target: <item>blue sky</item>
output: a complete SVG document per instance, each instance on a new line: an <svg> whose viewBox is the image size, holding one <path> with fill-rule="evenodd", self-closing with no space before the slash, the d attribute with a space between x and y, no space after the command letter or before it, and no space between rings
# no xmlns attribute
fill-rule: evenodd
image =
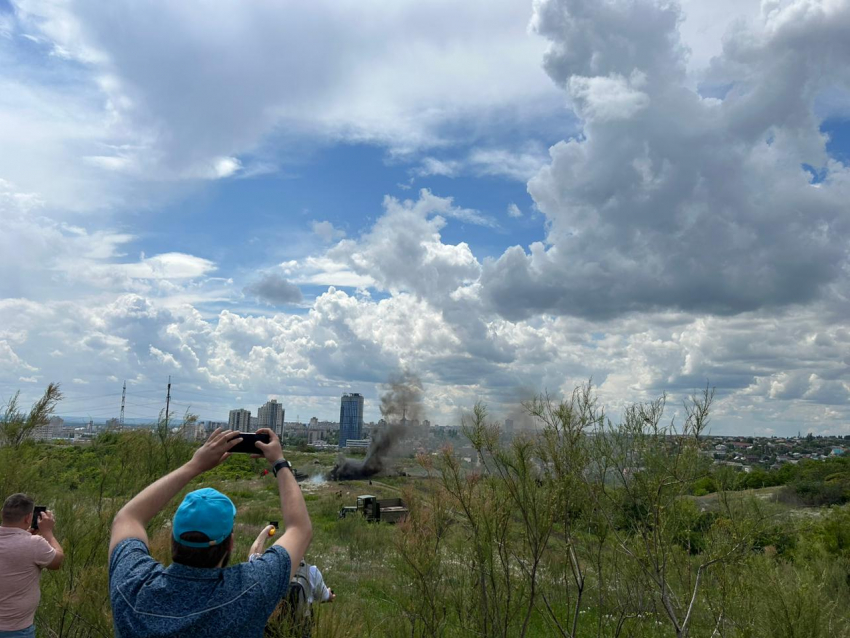
<svg viewBox="0 0 850 638"><path fill-rule="evenodd" d="M379 419L378 399L393 375L414 374L423 383L426 414L437 423L456 423L477 400L486 401L495 420L518 413L520 401L544 390L563 396L590 377L611 413L667 392L672 417L686 395L708 383L717 388L715 431L751 433L850 432L850 335L847 325L850 176L850 52L841 26L850 24L850 6L823 0L785 0L768 12L756 2L566 2L316 2L306 6L115 2L110 13L93 1L0 0L0 245L0 398L19 390L32 401L48 381L60 381L67 394L62 413L111 417L126 378L136 417L155 414L171 374L178 408L219 420L231 409L280 398L289 416L335 418L342 391L363 392L367 419Z"/></svg>
<svg viewBox="0 0 850 638"><path fill-rule="evenodd" d="M498 257L507 245L525 245L544 238L542 215L533 216L533 203L523 182L502 177L446 176L411 177L412 163L388 160L384 147L363 144L347 144L319 150L289 175L265 175L250 179L228 181L209 185L204 193L165 206L153 214L169 222L161 229L151 228L150 248L158 252L177 251L214 256L225 273L240 273L270 266L282 261L302 258L310 248L313 220L328 221L348 235L355 236L381 214L381 203L385 194L405 199L415 196L419 188L428 188L436 195L453 197L458 206L478 210L499 225L493 228L464 223L447 227L444 237L448 243L467 242L480 257ZM525 211L524 217L517 219L507 216L508 206L513 203Z"/></svg>

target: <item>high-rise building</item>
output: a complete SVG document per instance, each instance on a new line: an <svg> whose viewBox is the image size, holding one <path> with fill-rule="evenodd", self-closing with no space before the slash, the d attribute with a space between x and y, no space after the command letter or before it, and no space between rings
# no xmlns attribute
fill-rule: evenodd
<svg viewBox="0 0 850 638"><path fill-rule="evenodd" d="M339 448L347 447L347 443L348 439L362 439L363 419L364 397L358 393L344 394L341 400L340 421Z"/></svg>
<svg viewBox="0 0 850 638"><path fill-rule="evenodd" d="M33 438L37 440L49 440L59 438L62 436L62 427L65 421L60 417L54 416L46 423L35 428L32 434Z"/></svg>
<svg viewBox="0 0 850 638"><path fill-rule="evenodd" d="M276 399L272 399L262 406L258 408L257 423L257 428L268 428L275 432L279 438L283 439L284 429L284 419L285 411L282 404L278 403Z"/></svg>
<svg viewBox="0 0 850 638"><path fill-rule="evenodd" d="M251 411L244 409L237 409L229 411L228 429L234 431L250 431Z"/></svg>

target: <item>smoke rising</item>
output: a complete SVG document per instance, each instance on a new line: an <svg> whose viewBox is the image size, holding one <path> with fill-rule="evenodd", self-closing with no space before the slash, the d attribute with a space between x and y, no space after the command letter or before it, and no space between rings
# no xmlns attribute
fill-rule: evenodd
<svg viewBox="0 0 850 638"><path fill-rule="evenodd" d="M536 418L531 415L527 409L526 405L534 400L537 396L537 392L533 388L522 386L518 386L506 392L501 402L500 409L495 414L501 413L504 420L498 424L504 429L507 428L507 421L511 421L514 432L539 429L539 424Z"/></svg>
<svg viewBox="0 0 850 638"><path fill-rule="evenodd" d="M380 397L380 411L387 424L374 429L372 433L372 440L365 459L361 461L345 457L341 455L329 475L330 480L352 480L369 478L385 470L387 457L402 440L411 434L412 428L410 421L420 419L424 412L422 403L424 392L422 381L415 375L406 371L404 373L392 376L386 385L386 391Z"/></svg>
<svg viewBox="0 0 850 638"><path fill-rule="evenodd" d="M412 420L417 420L421 418L423 411L422 401L424 392L422 383L418 376L406 371L391 377L386 385L386 390L380 399L381 403L380 410L384 419L389 422L394 422L401 419Z"/></svg>
<svg viewBox="0 0 850 638"><path fill-rule="evenodd" d="M525 407L521 405L517 405L509 408L506 412L505 417L505 421L510 420L513 424L514 431L525 430L532 430L539 429L539 425L536 419L529 413Z"/></svg>
<svg viewBox="0 0 850 638"><path fill-rule="evenodd" d="M331 480L352 480L369 478L384 470L386 457L397 442L405 436L405 427L398 423L390 424L374 433L371 444L365 459L361 461L340 456L336 465L331 471L329 476Z"/></svg>

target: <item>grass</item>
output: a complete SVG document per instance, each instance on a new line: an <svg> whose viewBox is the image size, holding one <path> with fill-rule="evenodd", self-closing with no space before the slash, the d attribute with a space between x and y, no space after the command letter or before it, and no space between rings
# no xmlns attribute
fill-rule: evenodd
<svg viewBox="0 0 850 638"><path fill-rule="evenodd" d="M114 450L96 454L90 449L61 449L56 451L67 463L58 465L76 487L70 491L61 480L46 480L37 468L50 466L50 449L33 448L42 458L35 464L6 457L7 466L0 466L0 476L7 491L30 490L57 512L57 533L69 557L63 570L42 574L42 602L37 615L38 635L53 638L81 638L112 635L107 585L107 549L110 522L117 510L151 478L119 471L121 465L135 460L130 456L122 460L120 444ZM334 604L317 606L315 638L344 638L369 635L393 638L411 635L404 599L417 595L399 570L400 560L396 547L402 530L392 525L367 523L361 516L337 517L341 506L355 504L358 495L373 494L379 497L397 497L403 490L426 496L434 486L433 480L409 475L336 483L309 480L301 484L314 529L314 537L306 559L320 568L328 585L338 594ZM272 475L262 476L263 462L236 455L215 470L195 480L188 490L210 485L230 496L237 508L233 563L245 560L250 546L257 534L270 520L282 521L278 491ZM463 553L468 540L462 524L453 524L444 548L450 569L445 577L457 586L445 603L455 605L449 615L447 636L466 636L462 615L475 611L464 607L464 587L471 585ZM179 495L152 523L148 531L153 557L165 564L170 563L170 519L181 499ZM337 460L334 453L289 453L294 465L310 476L325 474ZM628 621L626 634L637 637L663 635L653 619ZM541 609L533 610L528 636L557 635ZM580 636L595 635L596 610L589 599L582 613ZM693 498L702 510L717 510L717 494ZM782 549L785 538L778 533L765 539L764 545ZM777 488L764 488L751 494L769 501ZM787 504L771 504L780 513L793 511ZM836 601L848 599L845 591L831 594ZM792 516L777 516L777 525L786 523ZM802 543L794 551L799 552L810 546ZM742 493L731 496L737 500L750 495Z"/></svg>

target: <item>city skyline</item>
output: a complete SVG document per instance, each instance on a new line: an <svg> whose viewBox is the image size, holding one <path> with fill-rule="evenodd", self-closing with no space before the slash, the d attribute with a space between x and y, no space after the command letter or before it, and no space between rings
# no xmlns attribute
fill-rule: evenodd
<svg viewBox="0 0 850 638"><path fill-rule="evenodd" d="M180 422L185 412L193 414L201 421L228 422L230 412L245 409L256 428L256 417L250 408L235 407L225 401L220 409L211 411L193 409L192 398L203 396L191 389L182 395L179 384L173 384L172 418ZM114 406L103 406L104 396L96 398L102 405L94 411L95 416L62 409L64 402L59 404L56 415L62 418L87 422L91 419L96 423L104 423L119 416L122 391L120 385L118 390L109 395L109 400L114 402ZM339 395L326 397L326 401L313 403L316 411L308 416L297 414L295 418L285 422L306 424L314 418L321 422L339 423ZM795 429L789 427L783 434L775 432L760 434L748 429L739 430L719 428L712 424L709 428L710 434L720 436L794 436L799 432L808 433L802 423ZM490 419L494 422L511 424L508 429L512 428L515 420L526 421L530 419L520 403L516 403L509 410L502 412L490 411ZM365 401L364 423L377 423L383 418L380 411L380 396L389 384L378 384L375 389L374 400ZM151 390L143 395L135 395L130 385L127 391L130 421L138 425L155 422L159 414L150 412L147 417L133 416L132 407L138 405L137 401L150 399ZM442 420L441 425L458 426L468 410ZM812 433L828 436L843 436L850 433L839 428ZM165 408L165 398L160 401L153 401L143 405ZM279 402L281 394L270 394L267 402ZM72 405L89 403L89 399L71 399ZM236 403L241 406L250 406L260 401L240 401ZM341 394L362 394L346 391Z"/></svg>

